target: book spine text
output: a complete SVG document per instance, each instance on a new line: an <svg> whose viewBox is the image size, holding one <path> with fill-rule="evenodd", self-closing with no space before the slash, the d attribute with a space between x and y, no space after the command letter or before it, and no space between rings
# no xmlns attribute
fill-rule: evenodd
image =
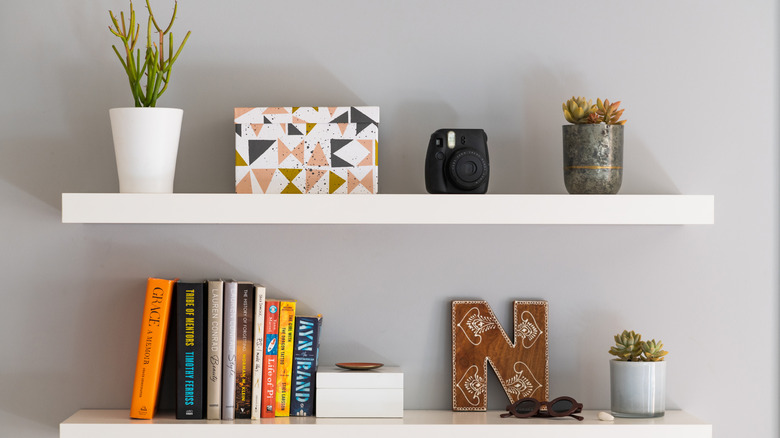
<svg viewBox="0 0 780 438"><path fill-rule="evenodd" d="M155 412L168 329L174 281L154 278L148 278L147 287L140 334L136 368L131 403L130 417L138 419L152 419Z"/></svg>
<svg viewBox="0 0 780 438"><path fill-rule="evenodd" d="M280 301L279 310L279 343L277 377L276 411L275 415L279 417L289 416L290 410L290 391L292 375L293 350L294 350L293 340L295 328L296 301Z"/></svg>

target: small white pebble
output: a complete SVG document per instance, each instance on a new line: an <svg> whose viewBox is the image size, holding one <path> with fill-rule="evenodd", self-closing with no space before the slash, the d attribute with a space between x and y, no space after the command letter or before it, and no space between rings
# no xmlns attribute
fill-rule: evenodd
<svg viewBox="0 0 780 438"><path fill-rule="evenodd" d="M603 421L612 421L614 420L614 416L606 412L602 411L598 413L598 418Z"/></svg>

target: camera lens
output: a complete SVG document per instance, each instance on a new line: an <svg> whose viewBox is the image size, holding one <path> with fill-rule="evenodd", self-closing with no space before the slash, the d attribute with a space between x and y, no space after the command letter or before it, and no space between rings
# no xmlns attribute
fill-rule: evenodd
<svg viewBox="0 0 780 438"><path fill-rule="evenodd" d="M459 150L451 157L448 167L448 171L450 179L455 186L462 190L472 190L480 186L488 176L488 163L484 156L472 148L464 148Z"/></svg>

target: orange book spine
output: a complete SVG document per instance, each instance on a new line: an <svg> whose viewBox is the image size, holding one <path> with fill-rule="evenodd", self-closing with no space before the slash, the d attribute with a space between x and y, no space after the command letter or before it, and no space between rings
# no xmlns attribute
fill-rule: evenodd
<svg viewBox="0 0 780 438"><path fill-rule="evenodd" d="M173 293L173 287L176 281L153 278L148 278L147 288L141 329L131 404L130 417L138 419L152 419L155 413L161 375Z"/></svg>

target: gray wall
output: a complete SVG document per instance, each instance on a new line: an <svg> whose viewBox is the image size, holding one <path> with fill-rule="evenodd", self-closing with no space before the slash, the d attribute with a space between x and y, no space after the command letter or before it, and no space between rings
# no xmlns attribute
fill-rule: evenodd
<svg viewBox="0 0 780 438"><path fill-rule="evenodd" d="M663 340L669 351L668 403L714 424L715 436L777 437L778 383L778 3L771 1L484 1L184 1L175 30L194 32L174 71L174 82L161 104L185 109L176 185L177 192L231 192L233 174L232 108L236 106L377 105L382 108L380 189L386 193L424 193L423 160L428 134L440 127L482 127L489 133L493 193L563 193L560 144L561 102L575 94L623 101L627 120L624 193L715 194L716 226L253 226L61 225L60 193L118 191L107 109L131 103L123 73L111 50L107 9L127 8L125 0L5 2L0 17L0 206L0 334L0 436L55 437L58 423L80 408L126 408L129 404L145 278L149 275L188 278L236 277L266 283L271 295L298 298L302 309L325 314L322 363L361 359L404 366L407 409L450 407L449 300L470 297L487 299L506 324L510 321L509 302L519 298L541 298L550 301L550 395L572 395L592 409L609 407L607 350L613 335L626 327ZM761 407L761 415L724 414L724 409L746 406ZM489 407L503 409L504 396L493 382ZM171 3L154 1L161 17Z"/></svg>

